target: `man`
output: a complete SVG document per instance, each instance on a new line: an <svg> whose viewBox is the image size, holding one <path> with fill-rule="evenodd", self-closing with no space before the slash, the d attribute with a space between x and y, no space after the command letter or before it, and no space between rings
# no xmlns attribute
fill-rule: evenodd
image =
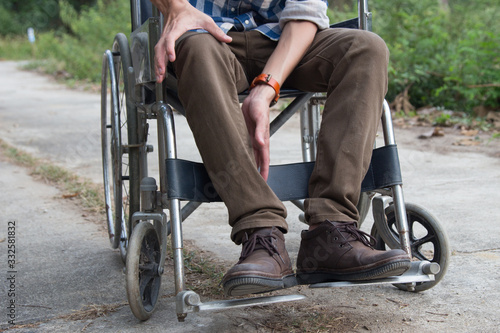
<svg viewBox="0 0 500 333"><path fill-rule="evenodd" d="M206 168L218 193L227 206L232 240L243 246L239 262L227 272L223 279L225 294L233 296L271 291L296 285L338 280L366 280L401 274L410 267L410 259L403 250L379 251L372 249L373 240L355 227L358 216L356 206L360 193L360 185L368 168L387 84L388 52L384 42L372 32L344 29L329 29L326 0L151 0L165 16L165 28L155 48L156 80L162 83L169 64L178 78L179 96ZM316 163L309 185L310 198L305 203L309 231L303 231L295 277L282 235L287 232L286 209L266 183L269 169L269 106L278 99L280 86L306 91L328 92L319 137ZM248 89L249 94L240 108L237 94Z"/></svg>

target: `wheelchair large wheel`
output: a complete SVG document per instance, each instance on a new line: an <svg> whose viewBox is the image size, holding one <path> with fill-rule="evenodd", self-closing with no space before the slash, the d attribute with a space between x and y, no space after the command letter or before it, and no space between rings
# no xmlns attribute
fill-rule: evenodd
<svg viewBox="0 0 500 333"><path fill-rule="evenodd" d="M134 315L141 320L146 320L150 318L155 308L160 293L162 264L161 261L161 244L156 230L152 224L148 222L141 222L134 228L129 245L126 263L126 283L127 295L130 307Z"/></svg>
<svg viewBox="0 0 500 333"><path fill-rule="evenodd" d="M103 69L101 87L101 125L102 155L107 221L110 240L112 248L120 247L121 259L125 262L128 241L131 228L130 222L132 214L140 209L139 193L140 183L137 117L137 109L130 94L127 71L132 65L129 46L126 36L118 33L114 40L112 52L105 54L103 62ZM108 88L111 94L108 106Z"/></svg>
<svg viewBox="0 0 500 333"><path fill-rule="evenodd" d="M427 282L417 283L415 287L416 292L427 290L437 285L446 273L448 266L450 254L449 243L444 230L436 218L421 206L415 204L407 203L405 205L410 234L409 235L412 255L415 260L435 262L440 265L440 272L435 275L435 280L431 282ZM394 206L392 203L385 211L389 228L397 239L399 239L396 224ZM377 242L376 248L380 250L385 250L387 246L374 225L371 231L372 236L376 238ZM408 290L405 284L395 284L395 286L402 290Z"/></svg>

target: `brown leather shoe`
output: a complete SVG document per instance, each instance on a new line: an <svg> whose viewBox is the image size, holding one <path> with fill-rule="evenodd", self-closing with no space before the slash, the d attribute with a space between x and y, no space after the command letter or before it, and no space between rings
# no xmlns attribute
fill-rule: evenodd
<svg viewBox="0 0 500 333"><path fill-rule="evenodd" d="M356 222L345 223L325 221L315 229L310 231L303 231L301 235L301 243L297 260L297 283L302 284L309 284L335 281L339 280L344 281L369 280L400 275L410 268L411 263L408 254L402 250L398 249L387 251L374 250L375 239L369 235L356 228Z"/></svg>
<svg viewBox="0 0 500 333"><path fill-rule="evenodd" d="M223 278L222 282L226 296L238 296L248 294L261 293L291 287L297 284L290 260L284 244L284 237L281 231L277 227L259 229L250 235L245 234L242 244L242 252L238 263L229 270Z"/></svg>

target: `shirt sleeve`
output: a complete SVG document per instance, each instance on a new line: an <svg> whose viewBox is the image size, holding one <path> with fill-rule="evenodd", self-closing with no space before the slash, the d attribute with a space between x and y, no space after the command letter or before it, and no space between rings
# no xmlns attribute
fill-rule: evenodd
<svg viewBox="0 0 500 333"><path fill-rule="evenodd" d="M329 27L329 19L326 13L327 11L327 2L322 0L287 0L284 8L280 16L279 24L282 29L285 24L290 21L297 20L303 20L312 22L316 24L320 30L325 29Z"/></svg>

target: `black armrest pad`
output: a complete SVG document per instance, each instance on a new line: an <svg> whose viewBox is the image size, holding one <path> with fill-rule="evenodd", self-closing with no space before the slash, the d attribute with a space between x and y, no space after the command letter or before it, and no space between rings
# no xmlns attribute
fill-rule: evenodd
<svg viewBox="0 0 500 333"><path fill-rule="evenodd" d="M348 20L337 23L330 25L330 28L343 28L358 29L359 27L359 22L358 18L355 18Z"/></svg>

